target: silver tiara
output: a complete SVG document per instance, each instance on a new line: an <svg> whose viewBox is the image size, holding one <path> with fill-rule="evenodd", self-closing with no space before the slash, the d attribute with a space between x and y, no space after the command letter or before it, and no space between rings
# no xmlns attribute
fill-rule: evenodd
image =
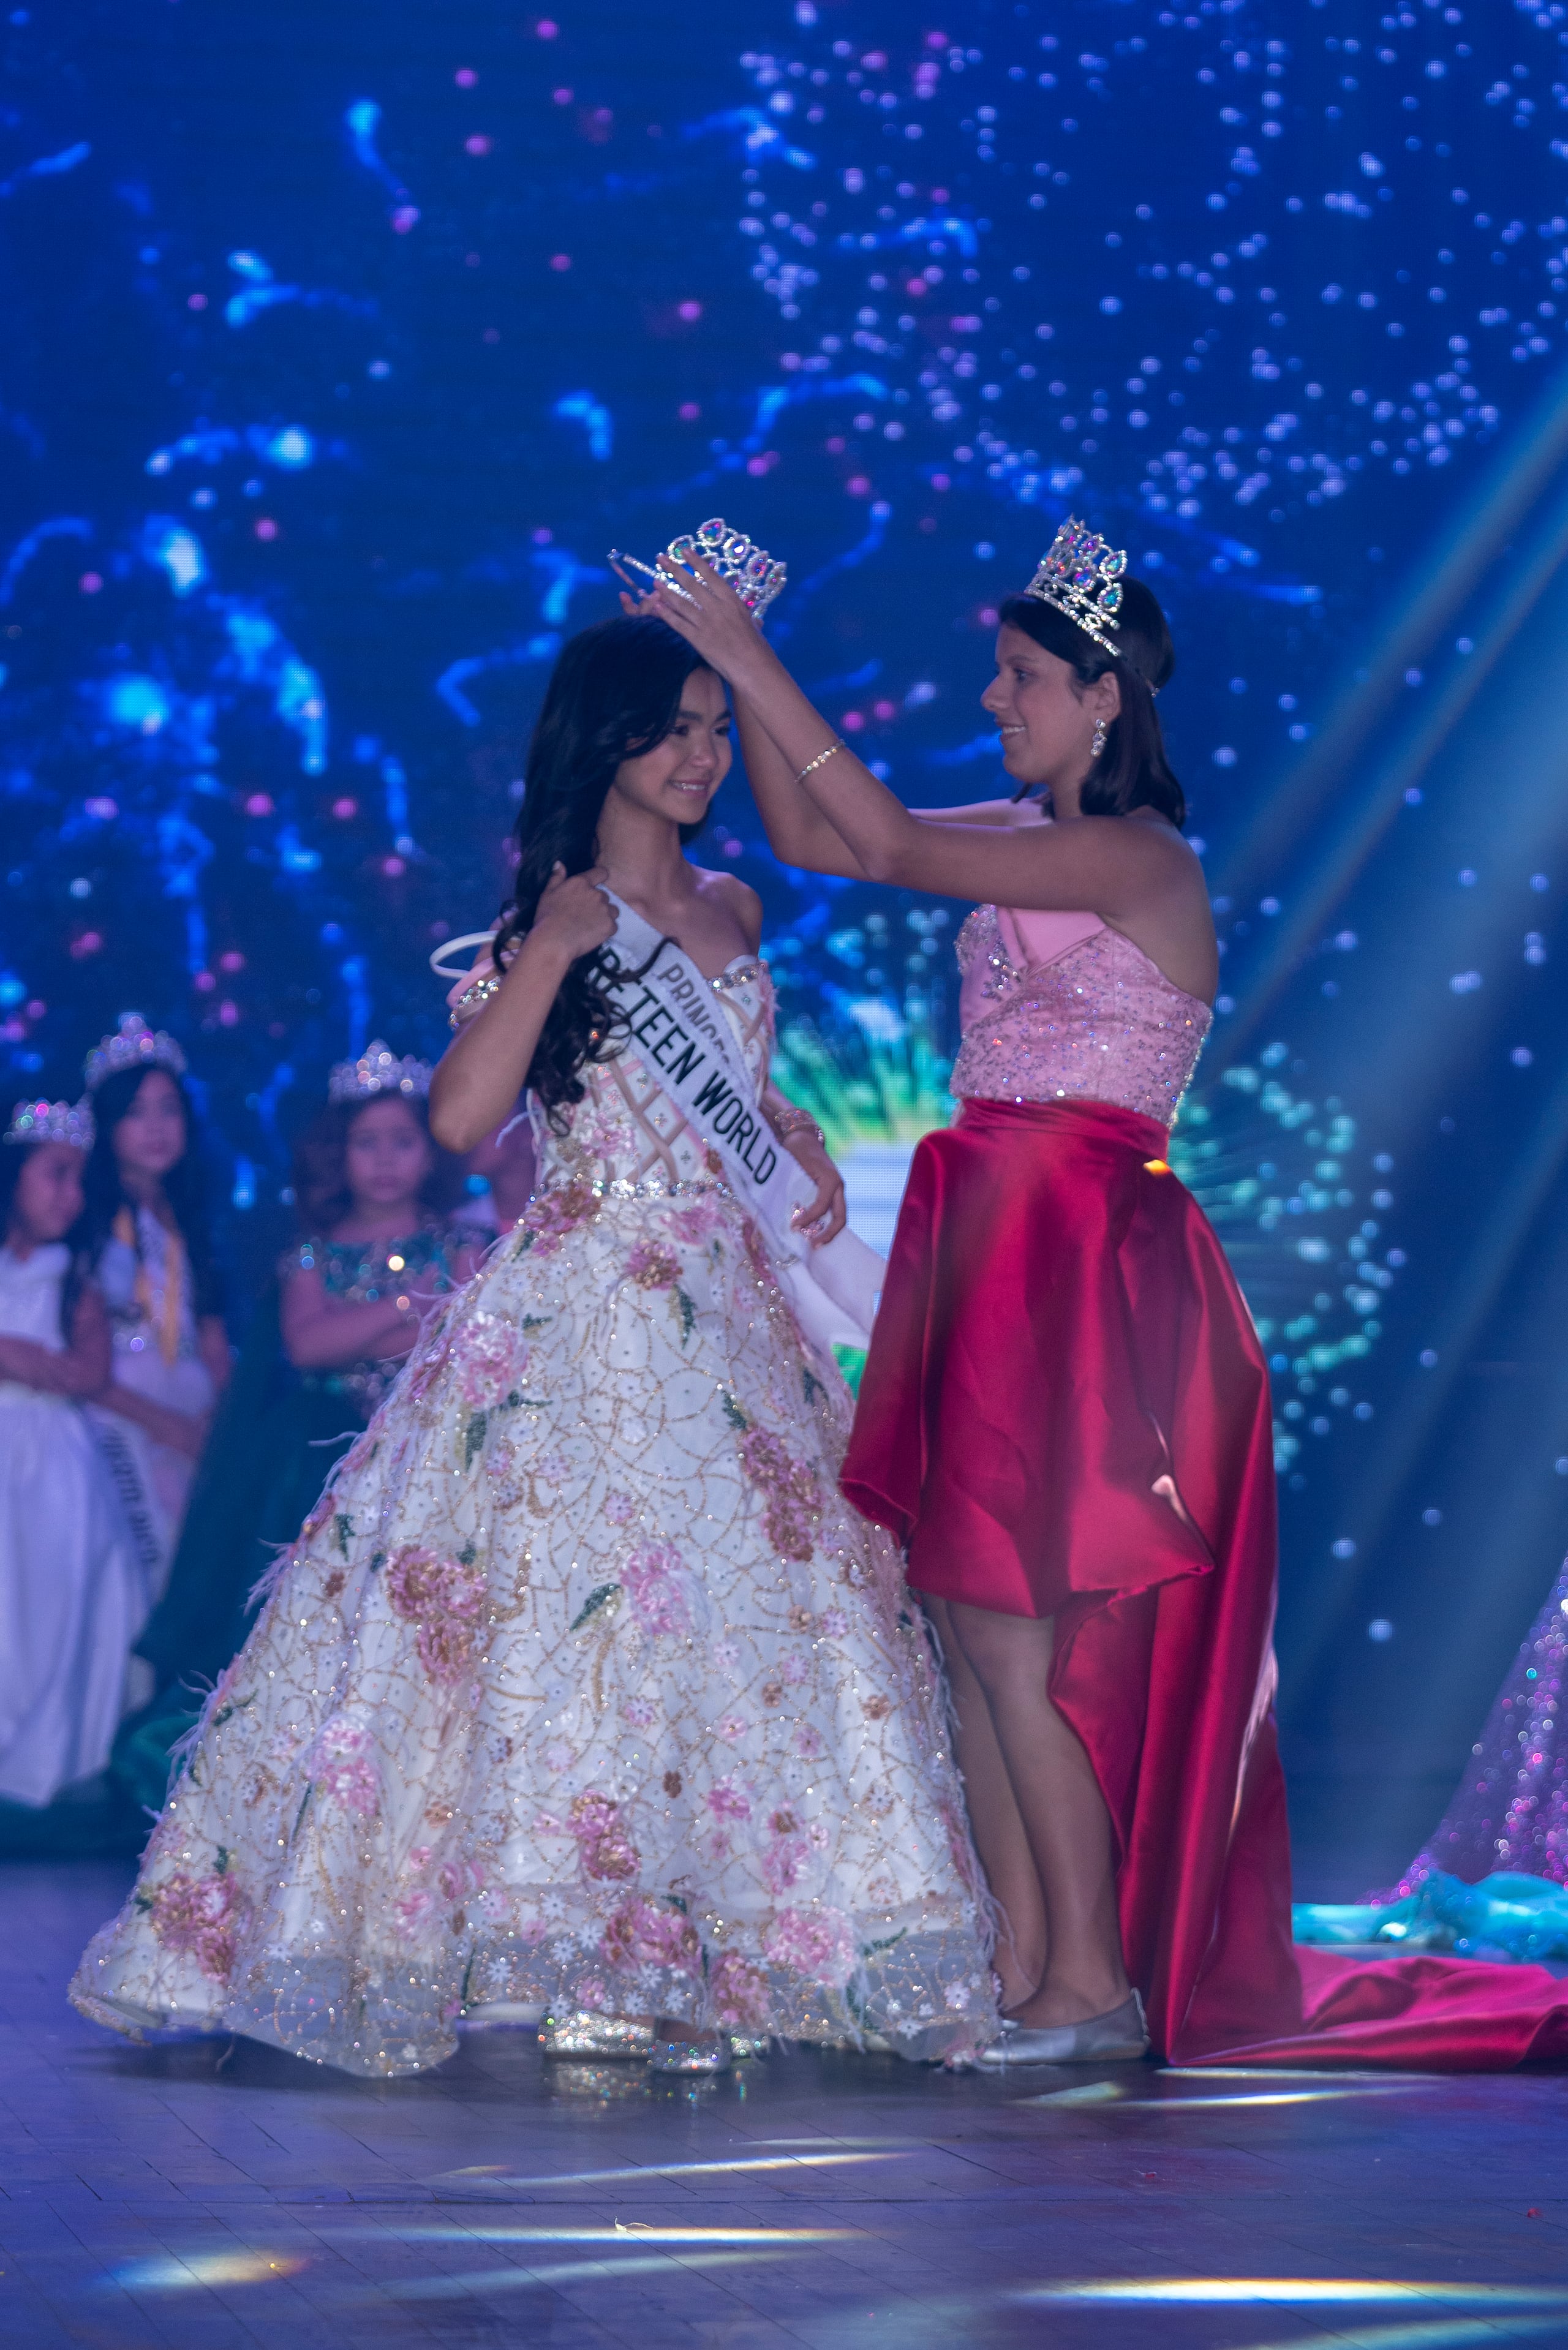
<svg viewBox="0 0 1568 2350"><path fill-rule="evenodd" d="M1061 528L1024 593L1062 611L1110 652L1120 655L1122 650L1115 640L1123 594L1121 579L1127 569L1127 551L1116 550L1085 524L1070 516Z"/></svg>
<svg viewBox="0 0 1568 2350"><path fill-rule="evenodd" d="M3 1141L8 1144L22 1146L48 1142L63 1142L84 1150L91 1148L95 1129L92 1111L86 1100L75 1105L61 1101L40 1100L17 1102Z"/></svg>
<svg viewBox="0 0 1568 2350"><path fill-rule="evenodd" d="M117 1034L106 1037L88 1055L84 1066L84 1083L89 1095L107 1078L127 1069L161 1067L177 1076L187 1068L186 1056L177 1042L164 1031L152 1031L140 1013L121 1014Z"/></svg>
<svg viewBox="0 0 1568 2350"><path fill-rule="evenodd" d="M348 1060L332 1066L328 1082L328 1101L334 1104L373 1099L387 1094L427 1097L432 1075L431 1065L410 1055L399 1059L382 1039L375 1039L357 1060Z"/></svg>
<svg viewBox="0 0 1568 2350"><path fill-rule="evenodd" d="M788 567L718 516L701 525L695 532L676 536L665 551L675 565L688 564L695 556L706 563L729 583L759 625L764 611L785 585ZM665 570L645 564L639 558L612 548L608 557L612 565L627 565L680 594L685 593Z"/></svg>

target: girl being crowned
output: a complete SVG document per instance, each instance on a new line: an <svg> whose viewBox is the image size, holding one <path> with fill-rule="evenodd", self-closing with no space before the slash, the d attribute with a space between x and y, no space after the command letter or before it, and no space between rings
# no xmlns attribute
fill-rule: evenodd
<svg viewBox="0 0 1568 2350"><path fill-rule="evenodd" d="M628 616L590 628L565 648L529 750L514 899L453 1003L456 1035L431 1086L431 1131L448 1149L470 1150L529 1088L540 1151L535 1196L464 1290L443 1305L281 1563L273 1596L207 1707L125 1910L93 1942L73 1987L78 2006L107 2024L235 2030L361 2074L408 2074L449 2054L460 2016L540 2020L547 2051L642 2053L671 2071L722 2069L736 2038L875 2041L914 2057L962 2056L995 2031L982 1901L928 1650L909 1617L895 1546L837 1494L850 1408L830 1344L864 1327L878 1267L844 1229L843 1187L815 1128L769 1082L773 1004L754 893L682 855L731 765L729 710L720 678L663 621Z"/></svg>

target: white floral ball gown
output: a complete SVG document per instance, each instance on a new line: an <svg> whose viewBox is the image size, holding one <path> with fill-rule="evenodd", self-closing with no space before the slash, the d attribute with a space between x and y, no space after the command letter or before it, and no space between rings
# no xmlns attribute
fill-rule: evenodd
<svg viewBox="0 0 1568 2350"><path fill-rule="evenodd" d="M82 1409L67 1397L0 1378L0 1798L14 1804L45 1807L61 1789L100 1772L109 1760L123 1704L129 1654L150 1606L149 1578ZM0 1246L0 1332L57 1352L64 1348L60 1307L70 1256L65 1244L52 1242L22 1257Z"/></svg>
<svg viewBox="0 0 1568 2350"><path fill-rule="evenodd" d="M451 2053L460 2015L502 2005L612 2018L664 2014L735 2032L839 2041L876 2033L913 2056L964 2051L995 2031L984 1908L935 1676L890 1538L859 1519L836 1492L850 1403L836 1367L804 1339L762 1232L652 1064L631 1052L590 1070L566 1138L546 1139L532 1206L437 1320L311 1514L246 1647L213 1695L123 1911L94 1939L72 1987L77 2005L105 2024L231 2029L367 2075L416 2072ZM707 987L760 1095L772 1041L772 991L764 964L741 962Z"/></svg>

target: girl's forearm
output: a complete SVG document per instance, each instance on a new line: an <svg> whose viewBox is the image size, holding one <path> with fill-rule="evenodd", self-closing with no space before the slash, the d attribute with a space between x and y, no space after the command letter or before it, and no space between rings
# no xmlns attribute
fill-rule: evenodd
<svg viewBox="0 0 1568 2350"><path fill-rule="evenodd" d="M234 1358L225 1326L221 1316L208 1314L201 1317L198 1326L198 1353L213 1381L215 1393L221 1394L226 1387L233 1371Z"/></svg>
<svg viewBox="0 0 1568 2350"><path fill-rule="evenodd" d="M769 648L759 639L755 654L732 680L738 704L747 705L792 775L792 788L805 795L850 853L862 877L877 880L894 879L898 853L919 827L902 804L842 744L818 764L820 754L840 740Z"/></svg>
<svg viewBox="0 0 1568 2350"><path fill-rule="evenodd" d="M511 1112L526 1080L544 1025L571 961L548 937L531 932L521 943L494 997L460 1028L435 1071L430 1095L431 1128L438 1143L457 1154L470 1151Z"/></svg>
<svg viewBox="0 0 1568 2350"><path fill-rule="evenodd" d="M105 1386L108 1366L96 1352L87 1357L72 1348L56 1350L20 1336L0 1337L0 1378L16 1381L46 1394L74 1399L90 1398Z"/></svg>
<svg viewBox="0 0 1568 2350"><path fill-rule="evenodd" d="M143 1429L154 1440L193 1459L199 1454L205 1435L206 1419L175 1410L130 1388L112 1383L98 1400L107 1408Z"/></svg>
<svg viewBox="0 0 1568 2350"><path fill-rule="evenodd" d="M784 864L864 879L858 861L832 825L805 793L754 704L739 690L734 694L735 713L746 773L772 850Z"/></svg>
<svg viewBox="0 0 1568 2350"><path fill-rule="evenodd" d="M394 1349L390 1344L418 1322L418 1302L408 1290L398 1290L394 1295L363 1303L330 1305L294 1319L285 1315L286 1348L290 1360L297 1369L335 1369L358 1360L371 1359ZM400 1309L398 1295L407 1301Z"/></svg>

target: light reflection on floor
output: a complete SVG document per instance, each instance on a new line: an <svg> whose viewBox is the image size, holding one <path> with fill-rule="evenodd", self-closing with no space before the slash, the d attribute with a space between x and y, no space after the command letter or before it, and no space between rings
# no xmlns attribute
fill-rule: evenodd
<svg viewBox="0 0 1568 2350"><path fill-rule="evenodd" d="M635 2165L573 2173L554 2172L517 2177L490 2166L441 2175L444 2179L482 2178L490 2187L516 2189L606 2184L647 2178L785 2172L886 2161L914 2150L905 2147L879 2152L828 2151L784 2157L666 2164Z"/></svg>
<svg viewBox="0 0 1568 2350"><path fill-rule="evenodd" d="M1543 2317L1492 2318L1387 2327L1375 2326L1303 2336L1293 2335L1287 2340L1239 2345L1239 2350L1467 2350L1467 2345L1494 2345L1511 2340L1563 2338L1562 2315Z"/></svg>
<svg viewBox="0 0 1568 2350"><path fill-rule="evenodd" d="M507 2291L556 2289L565 2284L618 2280L636 2274L670 2273L675 2265L666 2257L632 2256L622 2259L569 2262L540 2267L519 2265L415 2280L401 2280L366 2290L362 2298L426 2301L493 2294ZM787 2258L785 2253L753 2251L700 2254L679 2262L680 2269L701 2274Z"/></svg>
<svg viewBox="0 0 1568 2350"><path fill-rule="evenodd" d="M753 2228L703 2225L676 2226L618 2220L607 2227L550 2229L524 2226L477 2226L465 2223L400 2228L397 2232L400 2242L441 2241L472 2241L476 2243L630 2245L656 2243L675 2246L722 2244L776 2248L857 2240L860 2230L843 2228Z"/></svg>
<svg viewBox="0 0 1568 2350"><path fill-rule="evenodd" d="M1409 2092L1385 2085L1378 2087L1345 2088L1221 2095L1178 2096L1141 2099L1125 2106L1123 2110L1138 2117L1201 2110L1278 2107L1405 2095ZM1070 2091L1018 2101L1023 2104L1039 2106L1091 2102L1085 2095ZM1111 2103L1127 2094L1110 2084L1095 2102Z"/></svg>
<svg viewBox="0 0 1568 2350"><path fill-rule="evenodd" d="M1552 2307L1568 2313L1568 2289L1342 2278L1234 2278L1198 2276L1130 2279L1097 2279L1051 2283L1021 2291L1013 2296L1038 2307L1116 2304L1212 2306L1258 2303L1286 2305L1425 2303L1429 2306Z"/></svg>
<svg viewBox="0 0 1568 2350"><path fill-rule="evenodd" d="M1245 2090L1233 2094L1137 2095L1122 2082L1100 2081L1021 2098L1015 2102L1023 2106L1070 2108L1075 2106L1120 2105L1124 2112L1139 2117L1181 2111L1252 2108L1418 2095L1438 2085L1419 2078L1391 2082L1386 2076L1308 2075L1303 2077L1333 2080L1334 2085L1318 2088L1295 2085L1276 2090ZM1197 2075L1185 2070L1163 2072L1153 2076L1163 2083L1183 2083L1195 2077L1209 2080L1227 2077L1216 2072ZM1248 2074L1242 2078L1303 2081L1303 2074Z"/></svg>
<svg viewBox="0 0 1568 2350"><path fill-rule="evenodd" d="M450 2064L416 2082L361 2083L304 2068L247 2041L141 2050L108 2044L61 2005L65 1974L106 1903L97 1884L78 1904L32 1909L7 1879L9 1935L0 1947L0 2350L81 2343L103 2350L379 2350L438 2342L485 2350L1477 2350L1511 2341L1568 2349L1568 2198L1560 2076L1462 2077L1262 2066L1034 2068L1004 2077L927 2074L884 2058L785 2050L690 2097L632 2064L585 2066L568 2093L527 2032L470 2034Z"/></svg>
<svg viewBox="0 0 1568 2350"><path fill-rule="evenodd" d="M199 2251L132 2261L113 2271L110 2281L133 2292L159 2292L277 2282L296 2275L311 2264L307 2256L256 2250L228 2249L219 2251Z"/></svg>

